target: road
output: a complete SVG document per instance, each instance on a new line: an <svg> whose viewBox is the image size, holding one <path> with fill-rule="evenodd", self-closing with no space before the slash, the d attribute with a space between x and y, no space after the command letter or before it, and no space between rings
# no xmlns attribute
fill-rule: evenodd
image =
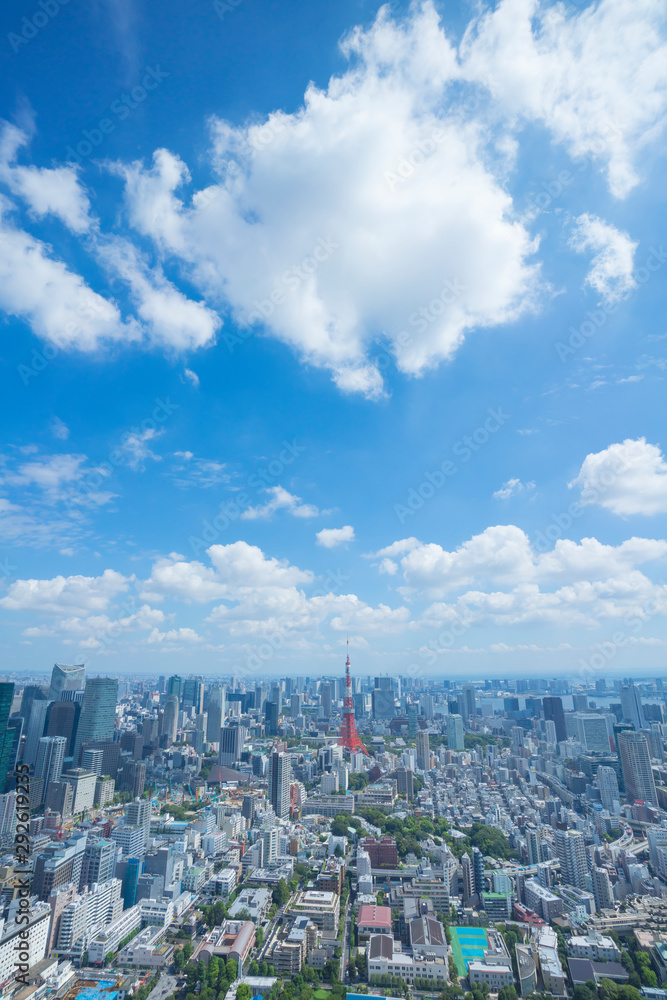
<svg viewBox="0 0 667 1000"><path fill-rule="evenodd" d="M341 982L345 982L345 976L350 949L351 929L351 915L350 898L348 894L343 920L343 929L340 977Z"/></svg>
<svg viewBox="0 0 667 1000"><path fill-rule="evenodd" d="M175 977L164 972L160 977L159 981L149 995L147 1000L165 1000L175 989L177 981Z"/></svg>

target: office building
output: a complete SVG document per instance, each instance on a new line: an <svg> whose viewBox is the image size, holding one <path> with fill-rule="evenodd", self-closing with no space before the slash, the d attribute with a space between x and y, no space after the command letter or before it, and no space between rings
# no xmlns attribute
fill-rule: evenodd
<svg viewBox="0 0 667 1000"><path fill-rule="evenodd" d="M166 745L169 746L175 742L178 729L179 702L177 695L171 694L166 697L163 717L162 730L163 737L166 737Z"/></svg>
<svg viewBox="0 0 667 1000"><path fill-rule="evenodd" d="M331 683L322 681L320 685L320 708L319 715L323 718L330 718L332 714L332 688Z"/></svg>
<svg viewBox="0 0 667 1000"><path fill-rule="evenodd" d="M214 685L211 690L209 697L207 709L207 717L206 738L208 742L214 743L218 743L220 739L220 731L223 725L225 714L225 689L220 685Z"/></svg>
<svg viewBox="0 0 667 1000"><path fill-rule="evenodd" d="M461 715L469 722L476 718L476 693L474 684L466 684L462 686L462 695L461 702L462 708Z"/></svg>
<svg viewBox="0 0 667 1000"><path fill-rule="evenodd" d="M638 690L632 682L628 682L622 686L620 694L620 699L623 717L623 721L632 724L637 732L646 727L646 721L640 696Z"/></svg>
<svg viewBox="0 0 667 1000"><path fill-rule="evenodd" d="M417 770L429 770L431 766L431 760L429 740L429 733L423 730L418 730L416 739Z"/></svg>
<svg viewBox="0 0 667 1000"><path fill-rule="evenodd" d="M576 727L576 737L589 752L600 754L610 754L610 744L609 733L605 716L590 713L578 712L574 716Z"/></svg>
<svg viewBox="0 0 667 1000"><path fill-rule="evenodd" d="M79 763L81 743L106 741L113 739L118 686L118 681L114 678L95 677L88 679L85 687L78 727L74 744L73 758L75 765Z"/></svg>
<svg viewBox="0 0 667 1000"><path fill-rule="evenodd" d="M245 728L238 726L229 726L221 729L219 736L219 742L220 744L218 758L220 765L225 766L234 766L237 762L241 760L244 744L248 734Z"/></svg>
<svg viewBox="0 0 667 1000"><path fill-rule="evenodd" d="M79 703L69 700L60 700L49 703L46 718L45 736L64 736L67 741L66 757L72 756L81 708Z"/></svg>
<svg viewBox="0 0 667 1000"><path fill-rule="evenodd" d="M63 692L80 691L84 690L85 678L85 665L73 665L55 664L53 668L49 691L48 700L53 701L63 700Z"/></svg>
<svg viewBox="0 0 667 1000"><path fill-rule="evenodd" d="M643 734L629 730L618 733L618 745L624 784L627 798L631 801L640 801L657 804L657 794L651 764L647 741Z"/></svg>
<svg viewBox="0 0 667 1000"><path fill-rule="evenodd" d="M43 737L38 741L35 769L35 778L44 782L44 791L51 781L59 781L62 773L64 759L68 741L65 737L59 736Z"/></svg>
<svg viewBox="0 0 667 1000"><path fill-rule="evenodd" d="M543 704L544 718L554 723L556 731L556 742L566 741L567 737L565 718L562 700L560 697L551 696L543 698Z"/></svg>
<svg viewBox="0 0 667 1000"><path fill-rule="evenodd" d="M599 766L597 770L597 780L602 804L604 808L610 811L614 811L614 803L620 803L620 794L617 775L615 770L611 767L605 766Z"/></svg>
<svg viewBox="0 0 667 1000"><path fill-rule="evenodd" d="M449 750L456 751L463 751L465 747L464 738L463 720L460 714L451 714L447 716L447 746Z"/></svg>

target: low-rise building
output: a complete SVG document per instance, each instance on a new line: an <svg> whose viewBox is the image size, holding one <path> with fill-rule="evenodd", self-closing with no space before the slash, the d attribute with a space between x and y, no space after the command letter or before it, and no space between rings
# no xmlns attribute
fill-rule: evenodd
<svg viewBox="0 0 667 1000"><path fill-rule="evenodd" d="M390 907L374 905L362 905L359 909L356 923L358 936L359 941L364 941L374 934L386 934L391 935L392 927L392 915Z"/></svg>
<svg viewBox="0 0 667 1000"><path fill-rule="evenodd" d="M620 961L620 951L611 937L594 933L587 935L570 937L567 942L567 954L577 958L585 958L595 961Z"/></svg>
<svg viewBox="0 0 667 1000"><path fill-rule="evenodd" d="M402 978L411 985L417 980L426 980L440 988L448 982L448 962L440 956L424 954L416 956L403 952L399 943L389 934L373 934L368 941L367 952L367 967L369 979L372 983L372 977L388 975Z"/></svg>
<svg viewBox="0 0 667 1000"><path fill-rule="evenodd" d="M272 894L268 889L260 887L256 888L243 888L228 911L232 919L239 918L243 911L247 911L248 917L256 923L264 919L272 903Z"/></svg>
<svg viewBox="0 0 667 1000"><path fill-rule="evenodd" d="M290 904L290 913L297 917L307 917L322 931L329 933L337 934L340 916L340 898L336 893L313 890L306 890L298 893L294 902Z"/></svg>

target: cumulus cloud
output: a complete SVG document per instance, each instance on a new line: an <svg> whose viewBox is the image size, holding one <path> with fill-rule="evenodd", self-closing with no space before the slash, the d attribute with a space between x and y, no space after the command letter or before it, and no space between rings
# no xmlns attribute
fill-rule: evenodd
<svg viewBox="0 0 667 1000"><path fill-rule="evenodd" d="M136 471L141 471L145 468L145 464L147 460L158 462L163 459L151 449L150 443L160 437L165 431L149 427L143 430L131 431L125 435L117 449L117 458L124 464Z"/></svg>
<svg viewBox="0 0 667 1000"><path fill-rule="evenodd" d="M593 538L584 538L580 543L560 538L549 552L539 552L523 530L513 525L501 525L488 528L463 543L456 550L448 551L436 543L414 543L413 539L397 543L377 553L378 557L388 557L405 545L404 553L399 562L405 583L410 590L422 592L433 597L442 596L473 584L486 584L507 586L568 583L607 579L631 573L638 565L667 557L667 540L631 538L617 546L606 545Z"/></svg>
<svg viewBox="0 0 667 1000"><path fill-rule="evenodd" d="M628 439L621 443L616 443L599 452L587 455L576 478L568 486L581 488L581 501L585 504L596 504L622 516L635 514L650 515L667 512L667 464L659 447L648 443L644 437L636 440Z"/></svg>
<svg viewBox="0 0 667 1000"><path fill-rule="evenodd" d="M624 197L640 181L635 163L641 150L662 132L667 104L667 47L664 30L664 6L655 0L602 0L571 14L563 4L553 5L533 0L502 0L494 9L486 11L470 25L461 48L463 74L487 87L502 114L543 124L574 158L590 158L605 166L610 189L616 197Z"/></svg>
<svg viewBox="0 0 667 1000"><path fill-rule="evenodd" d="M493 498L499 500L504 500L516 495L525 491L532 491L535 487L535 483L531 481L524 484L519 478L512 478L504 483L501 488L493 493Z"/></svg>
<svg viewBox="0 0 667 1000"><path fill-rule="evenodd" d="M354 529L351 525L347 525L340 528L324 529L316 533L317 543L326 548L332 548L355 539Z"/></svg>
<svg viewBox="0 0 667 1000"><path fill-rule="evenodd" d="M383 7L373 27L352 32L342 46L352 68L331 80L326 90L308 87L302 108L291 114L276 112L260 123L237 127L220 120L213 121L211 161L220 179L186 204L181 189L189 180L188 166L166 149L158 150L149 169L140 164L116 166L124 178L131 224L181 261L208 299L228 305L241 325L263 324L270 333L292 346L307 362L329 368L341 389L377 397L383 393L381 374L367 356L376 335L383 330L401 371L417 374L453 356L468 331L508 322L535 303L539 274L531 258L537 246L515 214L504 183L505 167L487 145L487 133L481 121L467 121L456 106L460 74L455 52L439 24L433 4L425 3L398 25Z"/></svg>
<svg viewBox="0 0 667 1000"><path fill-rule="evenodd" d="M601 295L605 302L614 303L620 300L638 285L633 275L634 253L638 244L631 240L628 234L592 215L584 214L579 216L570 238L570 246L580 253L591 251L593 255L590 269L584 282Z"/></svg>
<svg viewBox="0 0 667 1000"><path fill-rule="evenodd" d="M58 417L54 416L50 423L50 429L53 436L54 437L59 440L67 440L70 434L70 431L66 424Z"/></svg>
<svg viewBox="0 0 667 1000"><path fill-rule="evenodd" d="M0 599L0 606L6 610L15 611L43 612L57 614L65 612L81 615L91 611L105 611L114 597L127 590L132 579L108 568L100 577L88 577L77 575L66 577L60 575L50 579L19 579L12 583L8 589L6 596Z"/></svg>
<svg viewBox="0 0 667 1000"><path fill-rule="evenodd" d="M315 505L304 503L301 498L290 493L281 486L267 487L264 491L270 498L265 505L247 508L241 515L242 519L251 520L269 518L276 512L283 509L295 517L308 519L319 516L321 512Z"/></svg>

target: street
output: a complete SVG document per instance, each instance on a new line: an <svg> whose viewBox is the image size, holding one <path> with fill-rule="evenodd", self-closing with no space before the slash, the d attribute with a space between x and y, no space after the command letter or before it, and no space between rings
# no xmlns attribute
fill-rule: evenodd
<svg viewBox="0 0 667 1000"><path fill-rule="evenodd" d="M147 1000L164 1000L174 991L177 981L175 977L164 972L160 977L159 981L149 995Z"/></svg>

